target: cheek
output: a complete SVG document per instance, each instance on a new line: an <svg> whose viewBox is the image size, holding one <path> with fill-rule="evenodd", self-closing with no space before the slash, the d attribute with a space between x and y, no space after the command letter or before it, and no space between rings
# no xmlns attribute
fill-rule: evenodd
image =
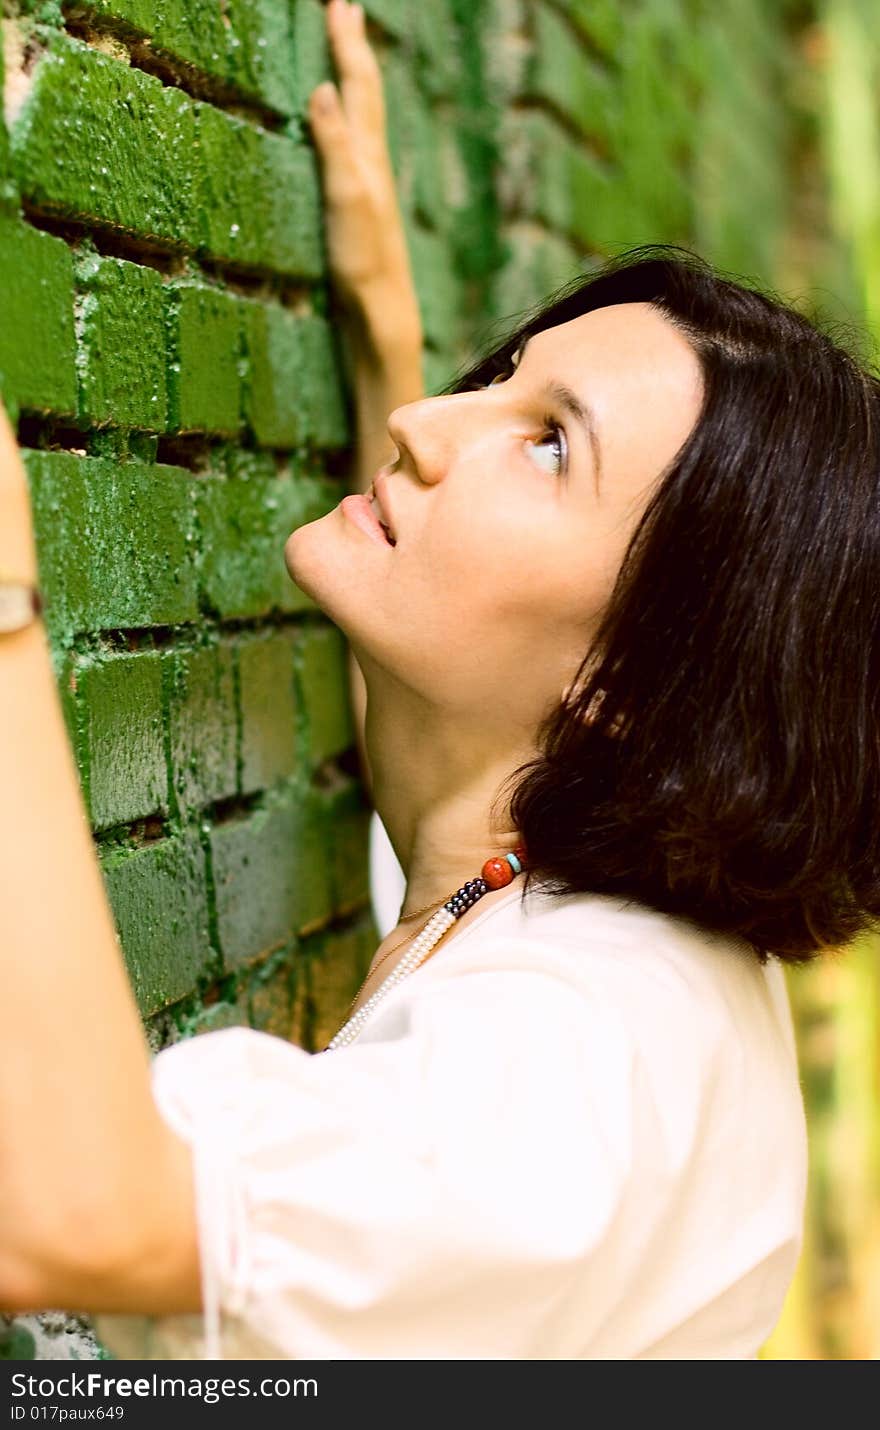
<svg viewBox="0 0 880 1430"><path fill-rule="evenodd" d="M533 651L542 642L561 647L587 638L606 602L613 583L603 539L595 530L579 532L563 521L558 508L544 520L539 512L528 525L508 517L477 519L477 514L453 532L436 523L426 530L421 541L411 554L413 566L401 579L412 597L410 611L417 612L442 649L457 649L463 642L479 645L494 643L499 653L506 647L520 660L524 649Z"/></svg>

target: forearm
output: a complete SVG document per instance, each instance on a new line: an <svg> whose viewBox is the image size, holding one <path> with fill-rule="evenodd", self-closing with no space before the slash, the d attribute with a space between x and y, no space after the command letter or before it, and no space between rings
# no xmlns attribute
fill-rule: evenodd
<svg viewBox="0 0 880 1430"><path fill-rule="evenodd" d="M159 1153L165 1139L149 1086L149 1053L119 946L89 828L63 718L44 627L40 621L20 632L0 636L0 782L4 798L0 837L0 916L2 1092L0 1099L0 1204L4 1209L0 1234L0 1269L16 1265L16 1258L48 1256L77 1227L83 1248L105 1246L111 1256L123 1231L120 1218L137 1216L148 1158ZM17 547L10 505L1 503L5 527L0 554L6 567L27 579L32 558L24 533Z"/></svg>

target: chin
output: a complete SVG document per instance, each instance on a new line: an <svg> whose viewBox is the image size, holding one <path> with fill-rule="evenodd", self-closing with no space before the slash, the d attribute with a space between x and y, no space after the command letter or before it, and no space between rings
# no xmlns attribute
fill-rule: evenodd
<svg viewBox="0 0 880 1430"><path fill-rule="evenodd" d="M292 581L309 596L320 604L319 586L326 585L326 561L321 560L320 541L314 539L314 529L319 523L311 522L297 528L287 538L284 547L284 558L288 573ZM325 578L321 580L322 572Z"/></svg>
<svg viewBox="0 0 880 1430"><path fill-rule="evenodd" d="M284 546L284 558L288 573L295 584L299 584L305 564L302 558L306 544L303 540L303 533L306 527L298 527L288 537Z"/></svg>
<svg viewBox="0 0 880 1430"><path fill-rule="evenodd" d="M327 543L321 541L317 531L324 517L295 529L286 540L284 547L284 560L289 575L294 584L313 600L326 615L343 629L347 629L347 617L343 605L346 592L351 590L350 572L341 573L328 557Z"/></svg>

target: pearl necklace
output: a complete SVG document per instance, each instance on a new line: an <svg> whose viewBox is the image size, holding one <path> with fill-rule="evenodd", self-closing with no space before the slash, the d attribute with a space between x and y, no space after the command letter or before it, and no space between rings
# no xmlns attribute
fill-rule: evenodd
<svg viewBox="0 0 880 1430"><path fill-rule="evenodd" d="M376 1007L399 983L429 958L448 929L482 897L491 890L505 887L525 867L526 851L523 844L503 856L489 859L483 865L480 877L467 882L447 900L441 909L434 913L416 937L412 947L361 1008L346 1021L323 1051L327 1052L348 1045L353 1042Z"/></svg>

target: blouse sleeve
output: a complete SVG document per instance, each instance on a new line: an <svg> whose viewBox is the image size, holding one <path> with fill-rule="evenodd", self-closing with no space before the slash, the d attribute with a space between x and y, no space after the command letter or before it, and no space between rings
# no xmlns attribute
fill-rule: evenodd
<svg viewBox="0 0 880 1430"><path fill-rule="evenodd" d="M630 1170L634 1079L630 1044L616 1015L555 975L510 967L440 978L408 999L401 988L366 1040L315 1055L271 1035L247 1029L222 1030L174 1045L153 1059L153 1087L162 1115L193 1148L203 1289L203 1318L197 1318L204 1358L464 1358L525 1357L575 1278L585 1274L592 1251L613 1233ZM98 1332L113 1347L106 1316ZM163 1318L166 1338L180 1318Z"/></svg>

